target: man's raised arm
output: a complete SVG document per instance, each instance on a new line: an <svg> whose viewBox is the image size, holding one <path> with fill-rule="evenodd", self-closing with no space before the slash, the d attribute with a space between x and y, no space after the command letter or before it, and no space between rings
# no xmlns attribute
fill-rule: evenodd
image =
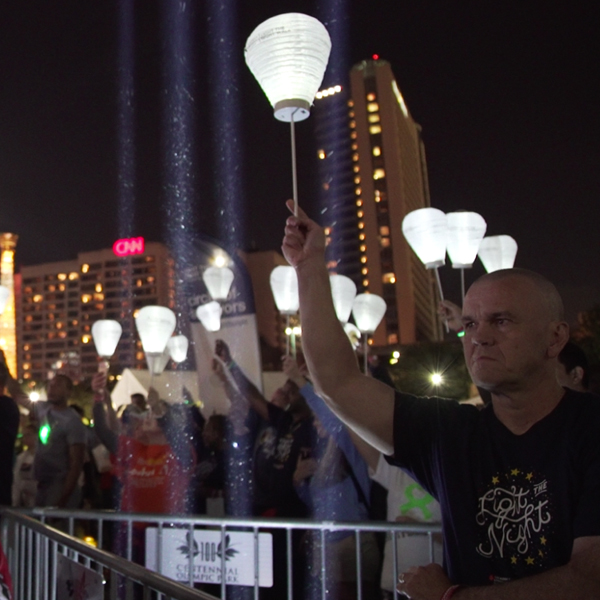
<svg viewBox="0 0 600 600"><path fill-rule="evenodd" d="M320 394L339 418L372 445L385 454L393 453L393 429L394 391L384 384L361 373L356 358L346 335L336 315L331 294L329 275L325 265L325 240L323 230L300 209L297 216L288 217L282 248L286 260L296 269L298 278L303 347L312 380ZM292 209L293 202L288 200L288 208Z"/></svg>

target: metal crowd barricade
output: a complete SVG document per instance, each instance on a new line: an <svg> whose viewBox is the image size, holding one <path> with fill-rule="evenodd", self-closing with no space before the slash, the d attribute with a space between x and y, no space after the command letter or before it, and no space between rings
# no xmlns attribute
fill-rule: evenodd
<svg viewBox="0 0 600 600"><path fill-rule="evenodd" d="M132 546L134 522L156 527L156 562L161 565L164 538L168 530L185 531L189 541L200 531L220 531L220 573L226 574L226 538L229 533L249 532L253 535L254 545L253 583L244 598L259 599L259 536L266 531L283 530L285 534L287 587L287 599L293 600L292 535L295 530L316 532L323 548L327 532L351 531L356 538L356 570L361 573L361 534L383 532L391 536L395 582L398 577L396 547L396 538L401 535L419 535L428 537L430 560L434 562L434 536L441 533L441 526L436 524L405 524L382 522L323 522L281 519L190 516L155 514L137 514L106 511L66 510L38 508L28 511L7 509L2 514L2 539L17 588L29 591L31 587L32 564L39 565L39 560L29 562L44 544L53 543L56 548L63 547L88 564L98 565L115 572L161 594L156 598L202 598L207 600L215 597L192 588L195 582L194 552L188 552L187 581L176 582L132 562L133 552ZM107 551L104 532L106 525L117 523L125 529L126 547L123 553L126 562ZM98 550L73 537L82 524L93 533L98 545ZM321 552L321 570L320 575L322 598L326 598L327 563L325 552ZM44 524L48 519L63 519L66 523L69 536ZM16 600L55 600L53 596L15 594ZM226 600L231 589L224 575L220 579L220 598ZM358 580L356 600L371 600L365 597ZM33 541L33 532L42 537L43 544ZM177 588L164 588L169 583ZM399 600L399 595L394 591L394 598ZM116 577L110 579L111 586Z"/></svg>

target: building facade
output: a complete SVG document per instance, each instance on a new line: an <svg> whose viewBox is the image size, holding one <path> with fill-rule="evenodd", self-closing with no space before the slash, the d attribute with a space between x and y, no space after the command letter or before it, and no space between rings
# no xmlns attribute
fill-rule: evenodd
<svg viewBox="0 0 600 600"><path fill-rule="evenodd" d="M158 243L146 243L142 252L125 256L118 256L110 249L80 253L76 260L22 267L18 279L16 301L17 305L18 377L31 382L44 382L52 372L60 371L67 372L76 380L91 376L97 369L98 359L91 334L91 326L97 319L115 319L123 326L123 333L111 363L118 372L124 368L146 368L145 356L135 329L135 316L141 307L148 305L174 306L175 292L173 261L165 245Z"/></svg>
<svg viewBox="0 0 600 600"><path fill-rule="evenodd" d="M430 205L426 160L420 126L412 119L389 64L381 60L368 60L355 65L350 72L350 87L320 97L315 103L317 118L316 131L319 148L322 204L328 244L328 262L330 270L352 277L360 292L368 292L383 296L387 305L386 315L373 337L373 345L389 346L442 339L441 326L437 317L437 300L435 283L432 273L427 271L408 245L402 233L402 221L407 212Z"/></svg>

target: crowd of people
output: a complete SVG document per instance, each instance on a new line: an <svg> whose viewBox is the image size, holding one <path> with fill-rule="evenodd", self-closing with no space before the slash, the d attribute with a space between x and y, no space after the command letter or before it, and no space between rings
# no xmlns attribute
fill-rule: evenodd
<svg viewBox="0 0 600 600"><path fill-rule="evenodd" d="M599 397L587 392L588 368L585 355L569 338L560 297L551 283L538 274L516 268L485 275L469 288L462 308L445 301L438 312L453 330L462 331L466 363L482 398L481 407L437 398L418 398L393 389L386 378L361 373L349 342L335 315L324 260L323 230L301 212L288 220L282 250L298 274L306 365L286 355L281 366L288 380L268 400L239 367L224 341L216 341L212 367L232 405L227 415L204 415L194 403L167 404L152 387L117 413L112 405L104 372L93 377L93 429L87 427L69 401L73 385L69 378L59 373L49 382L46 402L32 402L0 361L0 386L9 393L0 397L2 435L0 449L1 504L20 506L112 508L131 513L230 515L363 523L373 519L395 522L442 523L444 536L397 535L395 540L364 532L358 539L352 531L295 531L291 541L294 598L326 597L343 600L356 598L359 583L364 598L393 598L394 589L414 600L554 598L581 600L600 597L600 444L597 433L600 422ZM283 529L273 528L273 587L261 590L261 598L285 598L288 590L287 553L291 547ZM133 531L134 559L143 562L143 526ZM22 451L13 457L18 429ZM126 543L117 531L115 549ZM322 580L322 563L327 563L327 580ZM19 406L29 417L22 423Z"/></svg>

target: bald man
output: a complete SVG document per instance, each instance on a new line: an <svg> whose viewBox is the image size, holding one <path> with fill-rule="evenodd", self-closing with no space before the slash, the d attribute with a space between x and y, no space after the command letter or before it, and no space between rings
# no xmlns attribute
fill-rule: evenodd
<svg viewBox="0 0 600 600"><path fill-rule="evenodd" d="M419 398L400 393L374 379L363 376L335 313L324 258L325 241L322 229L301 211L297 217L288 217L282 249L288 262L295 267L298 277L305 356L316 388L339 418L395 464L410 472L441 504L444 536L444 567L432 565L410 569L399 577L398 590L414 600L522 600L584 600L600 597L600 404L589 395L561 388L556 379L557 358L569 335L560 297L552 283L534 272L512 269L483 276L468 290L463 307L464 351L470 374L476 385L492 392L492 402L483 410L436 398Z"/></svg>

